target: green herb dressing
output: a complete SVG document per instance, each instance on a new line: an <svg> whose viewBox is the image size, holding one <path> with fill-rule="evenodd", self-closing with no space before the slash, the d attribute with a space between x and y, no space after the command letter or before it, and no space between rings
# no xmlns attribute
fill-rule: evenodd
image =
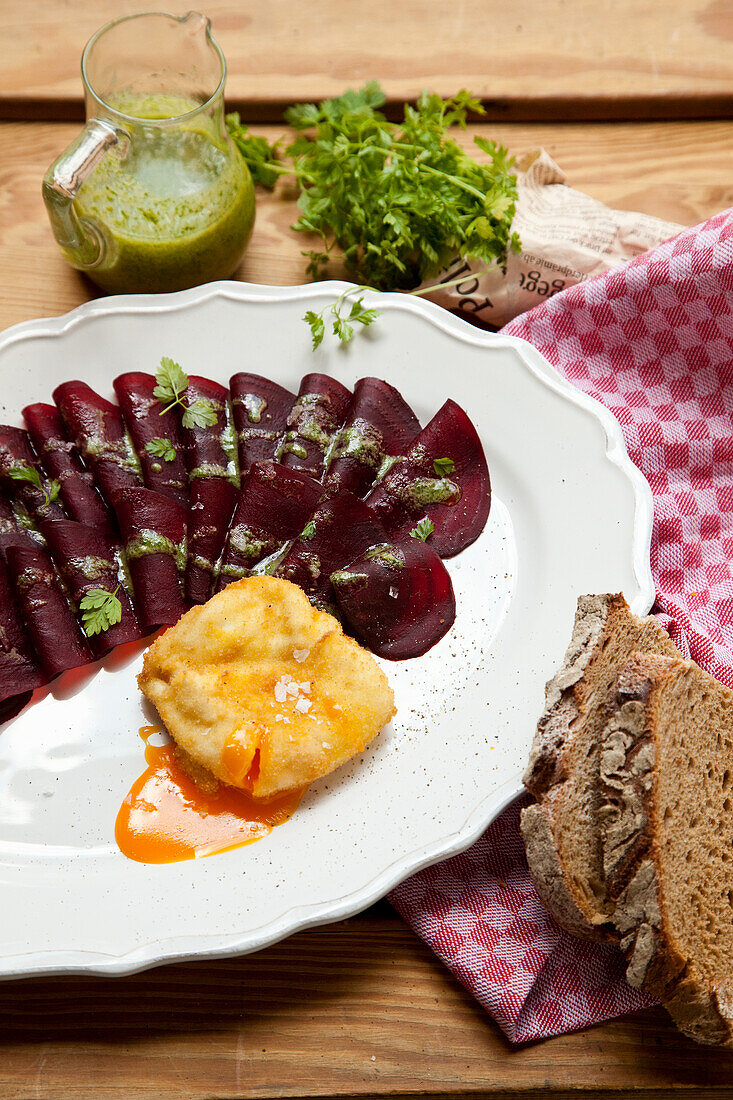
<svg viewBox="0 0 733 1100"><path fill-rule="evenodd" d="M235 398L233 403L244 408L251 423L259 423L263 414L267 407L267 400L252 393L247 393L238 398Z"/></svg>
<svg viewBox="0 0 733 1100"><path fill-rule="evenodd" d="M336 586L361 588L368 584L368 578L366 574L360 573L351 573L347 571L342 571L338 570L330 575L330 582Z"/></svg>
<svg viewBox="0 0 733 1100"><path fill-rule="evenodd" d="M158 532L148 529L143 529L138 536L127 543L124 549L129 560L133 560L151 554L167 554L173 556L178 570L183 573L186 565L186 544L185 540L177 544Z"/></svg>
<svg viewBox="0 0 733 1100"><path fill-rule="evenodd" d="M307 459L307 452L304 446L297 442L298 433L289 433L278 448L276 456L276 461L280 461L282 456L287 453L292 453L297 457L303 460Z"/></svg>
<svg viewBox="0 0 733 1100"><path fill-rule="evenodd" d="M366 420L358 418L353 424L343 428L338 432L334 445L330 453L330 462L345 457L353 457L363 464L375 469L380 469L385 459L383 440L381 433Z"/></svg>
<svg viewBox="0 0 733 1100"><path fill-rule="evenodd" d="M388 544L379 544L366 551L365 556L368 560L374 560L391 567L398 568L403 567L405 563L404 556L401 551L397 548Z"/></svg>
<svg viewBox="0 0 733 1100"><path fill-rule="evenodd" d="M189 478L191 481L202 478L213 478L215 477L233 480L233 476L230 470L229 466L225 467L215 463L205 463L193 469L189 472Z"/></svg>
<svg viewBox="0 0 733 1100"><path fill-rule="evenodd" d="M231 529L229 535L229 544L246 559L260 559L265 553L269 553L280 545L272 539L258 538L246 524L239 524Z"/></svg>
<svg viewBox="0 0 733 1100"><path fill-rule="evenodd" d="M86 580L98 580L104 577L111 571L116 572L116 566L112 561L102 558L90 555L82 557L71 557L65 565L64 571L69 575L80 573Z"/></svg>
<svg viewBox="0 0 733 1100"><path fill-rule="evenodd" d="M95 281L110 292L171 291L230 276L240 262L253 227L255 207L254 188L247 167L214 120L200 115L169 127L145 126L145 120L175 119L201 106L197 100L171 95L117 95L109 105L136 120L127 124L131 140L120 150L107 153L81 188L75 202L79 216L101 227L107 247L100 264L92 270Z"/></svg>
<svg viewBox="0 0 733 1100"><path fill-rule="evenodd" d="M453 504L457 503L461 495L460 487L454 482L447 478L438 479L426 477L417 477L404 486L400 486L393 489L394 495L410 508L416 510L431 504L443 503L448 504Z"/></svg>

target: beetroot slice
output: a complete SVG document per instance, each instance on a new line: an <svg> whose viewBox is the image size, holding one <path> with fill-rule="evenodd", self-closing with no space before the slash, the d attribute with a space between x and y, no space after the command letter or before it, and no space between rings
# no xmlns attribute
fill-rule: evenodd
<svg viewBox="0 0 733 1100"><path fill-rule="evenodd" d="M0 703L0 724L4 724L16 716L30 701L32 697L32 689L25 692L11 696Z"/></svg>
<svg viewBox="0 0 733 1100"><path fill-rule="evenodd" d="M190 495L188 515L188 540L185 588L187 598L194 603L204 603L213 591L216 570L238 494L238 459L227 389L215 382L198 376L190 376L185 399L188 405L202 400L212 405L217 415L216 424L183 429L190 483Z"/></svg>
<svg viewBox="0 0 733 1100"><path fill-rule="evenodd" d="M114 496L113 503L124 542L124 547L134 591L135 610L141 627L146 631L161 625L174 625L187 609L182 592L182 576L185 565L186 511L181 505L160 493L144 488L119 490Z"/></svg>
<svg viewBox="0 0 733 1100"><path fill-rule="evenodd" d="M120 622L88 638L90 647L97 657L108 653L113 647L142 637L128 594L120 583L118 562L115 557L115 548L102 529L64 519L47 521L41 524L41 530L51 554L77 608L89 589L103 589L116 594L121 606Z"/></svg>
<svg viewBox="0 0 733 1100"><path fill-rule="evenodd" d="M372 511L358 498L349 493L323 501L316 509L299 537L276 570L275 575L287 579L300 586L316 606L331 610L335 607L335 601L330 579L331 574L354 560L367 549L385 541L385 532Z"/></svg>
<svg viewBox="0 0 733 1100"><path fill-rule="evenodd" d="M95 487L93 475L82 463L76 446L66 438L60 415L56 406L36 402L22 410L31 441L48 476L60 482L60 499L63 503L65 512L72 520L112 530L114 523L112 516L103 499Z"/></svg>
<svg viewBox="0 0 733 1100"><path fill-rule="evenodd" d="M194 603L205 603L214 590L217 567L225 542L230 523L239 495L238 491L231 482L219 477L197 479L192 483L188 521L188 538L185 589L188 600Z"/></svg>
<svg viewBox="0 0 733 1100"><path fill-rule="evenodd" d="M39 668L34 656L30 640L24 628L5 563L0 558L0 722L8 720L24 706L33 690L46 682L46 678Z"/></svg>
<svg viewBox="0 0 733 1100"><path fill-rule="evenodd" d="M146 486L167 496L185 506L188 501L188 483L178 409L163 411L164 407L152 393L157 384L154 375L142 372L127 372L114 379L114 387L124 420L139 459ZM155 440L168 440L174 450L174 457L170 460L149 453L145 448Z"/></svg>
<svg viewBox="0 0 733 1100"><path fill-rule="evenodd" d="M421 656L446 634L454 622L456 607L451 579L438 554L421 540L409 539L398 544L388 543L369 549L349 565L331 574L331 580L337 601L345 619L360 639L377 655L394 661Z"/></svg>
<svg viewBox="0 0 733 1100"><path fill-rule="evenodd" d="M420 424L413 411L396 389L380 379L368 377L359 380L356 384L346 420L337 437L324 483L330 494L347 491L363 497L372 485L385 459L389 456L403 455L420 431Z"/></svg>
<svg viewBox="0 0 733 1100"><path fill-rule="evenodd" d="M313 373L305 376L301 382L297 399L288 417L288 432L278 451L277 457L286 467L298 469L317 480L322 476L325 456L338 429L343 425L352 396L349 390L336 380L321 374Z"/></svg>
<svg viewBox="0 0 733 1100"><path fill-rule="evenodd" d="M238 442L240 473L243 479L254 462L274 459L279 444L286 432L288 416L296 400L295 395L273 381L255 374L240 372L231 377L230 386L233 415Z"/></svg>
<svg viewBox="0 0 733 1100"><path fill-rule="evenodd" d="M97 485L106 500L111 503L113 494L121 489L135 487L142 484L139 462L119 409L81 381L68 381L55 389L53 398L59 410L68 438L75 443L85 463L91 468Z"/></svg>
<svg viewBox="0 0 733 1100"><path fill-rule="evenodd" d="M53 516L62 517L65 513L58 499L50 501L51 488L49 479L41 468L26 431L12 426L0 425L0 481L6 493L24 509L35 520ZM30 482L16 479L10 476L10 470L20 468L31 473L36 471L46 492L40 490Z"/></svg>
<svg viewBox="0 0 733 1100"><path fill-rule="evenodd" d="M249 575L256 564L299 535L323 493L323 486L298 470L290 470L278 463L269 461L254 463L246 476L228 535L219 573L219 590L235 580Z"/></svg>
<svg viewBox="0 0 733 1100"><path fill-rule="evenodd" d="M435 526L428 543L442 557L454 556L474 541L484 528L490 509L491 489L488 469L482 445L475 428L463 409L449 399L414 441L403 460L397 461L365 500L391 535L400 540L408 536L424 516ZM434 461L448 458L454 465L454 470L442 476L434 467Z"/></svg>
<svg viewBox="0 0 733 1100"><path fill-rule="evenodd" d="M81 630L61 588L51 559L42 547L29 542L24 545L3 545L3 554L20 613L40 666L46 677L50 679L69 669L80 667L91 661L92 657Z"/></svg>

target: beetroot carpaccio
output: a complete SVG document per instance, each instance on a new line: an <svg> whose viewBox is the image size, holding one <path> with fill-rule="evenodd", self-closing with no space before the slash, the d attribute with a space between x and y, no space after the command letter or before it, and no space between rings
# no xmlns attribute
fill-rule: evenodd
<svg viewBox="0 0 733 1100"><path fill-rule="evenodd" d="M0 723L26 706L34 691L64 671L85 664L162 626L173 625L187 609L237 579L264 572L298 583L314 604L341 617L345 628L378 656L398 661L424 654L449 631L457 611L450 576L441 559L455 556L481 534L489 513L491 493L487 464L478 434L465 411L449 399L424 428L400 393L386 381L371 377L358 380L352 391L326 374L308 374L292 390L253 372L235 373L228 386L184 372L166 359L177 373L168 378L132 370L114 380L117 405L81 381L64 382L53 393L54 404L33 403L24 410L25 429L0 424ZM95 621L90 611L108 598L116 613Z"/></svg>

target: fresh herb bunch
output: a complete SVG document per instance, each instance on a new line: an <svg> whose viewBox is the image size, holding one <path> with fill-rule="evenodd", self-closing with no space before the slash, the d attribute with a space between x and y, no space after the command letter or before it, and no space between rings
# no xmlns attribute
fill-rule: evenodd
<svg viewBox="0 0 733 1100"><path fill-rule="evenodd" d="M465 128L468 112L485 113L480 102L464 90L446 101L436 94L423 93L414 107L406 105L402 124L390 123L378 109L386 100L378 83L372 81L363 88L320 103L295 105L286 112L286 122L302 132L286 151L292 162L288 165L277 159L277 149L250 135L235 116L228 116L230 132L258 181L272 187L278 174L293 173L300 188L300 216L293 228L321 235L322 249L307 251L309 275L319 278L335 249L341 249L348 274L359 284L376 289L410 289L434 275L458 256L490 264L505 261L507 250L519 250L518 236L510 232L517 194L512 160L504 147L477 136L473 141L490 159L482 164L471 157L447 134L451 126Z"/></svg>

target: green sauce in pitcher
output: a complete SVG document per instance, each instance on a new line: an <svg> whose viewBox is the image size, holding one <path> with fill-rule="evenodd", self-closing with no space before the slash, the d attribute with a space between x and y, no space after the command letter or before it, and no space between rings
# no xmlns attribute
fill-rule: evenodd
<svg viewBox="0 0 733 1100"><path fill-rule="evenodd" d="M89 122L78 141L48 170L43 192L56 236L69 261L106 290L115 293L177 290L232 275L241 260L254 223L254 189L247 167L228 136L223 119L223 59L210 36L207 22L193 13L183 19L157 15L130 17L100 31L86 48L82 70L87 86ZM219 69L214 66L210 78L213 94L136 90L145 86L144 73L122 87L97 89L93 70L108 71L96 57L103 46L117 50L149 38L139 26L135 38L117 41L128 24L148 20L167 21L154 29L173 33L185 24L189 49L192 18L198 18ZM161 80L160 69L148 79L153 85Z"/></svg>

